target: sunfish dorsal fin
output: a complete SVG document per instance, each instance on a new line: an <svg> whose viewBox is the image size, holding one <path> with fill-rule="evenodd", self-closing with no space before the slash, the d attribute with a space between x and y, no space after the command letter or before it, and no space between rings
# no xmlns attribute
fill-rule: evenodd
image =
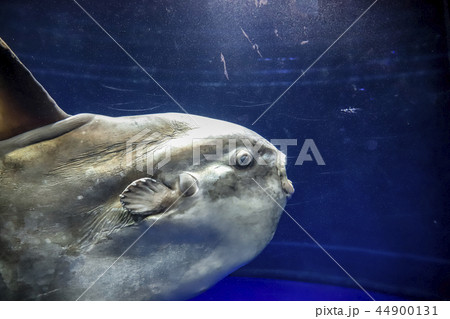
<svg viewBox="0 0 450 319"><path fill-rule="evenodd" d="M53 123L68 117L66 113L60 109L56 103L25 66L20 61L4 41L0 37L0 141L7 139L33 129Z"/></svg>

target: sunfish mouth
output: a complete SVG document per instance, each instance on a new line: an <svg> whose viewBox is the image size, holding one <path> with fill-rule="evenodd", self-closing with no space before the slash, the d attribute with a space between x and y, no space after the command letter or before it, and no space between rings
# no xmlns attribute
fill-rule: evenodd
<svg viewBox="0 0 450 319"><path fill-rule="evenodd" d="M277 166L278 170L278 174L280 178L282 188L287 198L291 197L295 191L295 190L291 181L287 178L286 167L286 156L283 152L278 152L278 162Z"/></svg>
<svg viewBox="0 0 450 319"><path fill-rule="evenodd" d="M282 188L284 192L285 192L287 197L290 198L293 194L295 191L295 190L291 181L285 176L284 176L281 181Z"/></svg>

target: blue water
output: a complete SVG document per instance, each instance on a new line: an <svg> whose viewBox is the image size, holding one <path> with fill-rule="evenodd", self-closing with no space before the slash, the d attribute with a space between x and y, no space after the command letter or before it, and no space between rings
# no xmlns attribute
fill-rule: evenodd
<svg viewBox="0 0 450 319"><path fill-rule="evenodd" d="M379 1L309 69L311 65L373 1L270 1L258 8L253 1L129 1L79 0L80 4L190 113L222 119L249 127L269 139L297 139L297 146L288 147L288 175L297 191L285 208L296 220L341 266L367 290L407 299L450 299L449 202L449 55L445 11L441 1ZM0 35L13 49L64 110L72 114L87 112L116 116L182 111L73 1L18 1L1 3L0 18ZM326 300L364 299L355 283L287 215L283 215L272 243L254 260L204 295L205 299L238 299ZM320 166L313 161L294 166L304 139L313 139L326 165ZM252 124L306 69L305 75L259 120ZM221 53L226 61L228 80L225 76ZM228 290L239 291L230 297Z"/></svg>
<svg viewBox="0 0 450 319"><path fill-rule="evenodd" d="M359 289L313 283L262 278L227 277L212 288L191 300L198 301L210 301L214 300L227 301L294 301L298 300L309 301L366 301L371 299L366 293ZM406 299L395 296L373 292L368 292L376 301L400 301Z"/></svg>

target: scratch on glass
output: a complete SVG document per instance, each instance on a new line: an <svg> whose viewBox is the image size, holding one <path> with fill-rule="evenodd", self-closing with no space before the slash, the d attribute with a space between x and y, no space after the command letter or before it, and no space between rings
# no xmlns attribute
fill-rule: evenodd
<svg viewBox="0 0 450 319"><path fill-rule="evenodd" d="M241 26L240 28L243 34L249 42L254 50L255 50L260 57L263 58L263 57L259 50L259 46L255 43L252 42L247 34L243 29Z"/></svg>
<svg viewBox="0 0 450 319"><path fill-rule="evenodd" d="M221 61L223 64L224 70L224 74L227 80L229 81L229 76L227 71L226 62L223 54L221 52L220 57Z"/></svg>

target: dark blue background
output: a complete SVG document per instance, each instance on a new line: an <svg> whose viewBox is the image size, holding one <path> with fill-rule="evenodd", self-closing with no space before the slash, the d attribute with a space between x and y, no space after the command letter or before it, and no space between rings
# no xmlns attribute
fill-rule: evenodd
<svg viewBox="0 0 450 319"><path fill-rule="evenodd" d="M268 1L268 5L256 7L254 1L161 1L95 1L79 0L80 4L191 113L222 119L249 127L267 138L298 138L299 146L290 148L288 155L288 175L297 190L285 208L364 288L412 299L450 299L449 204L447 189L449 178L449 82L448 17L443 1L379 1L306 74L254 127L251 123L373 2L350 0L333 1L293 0ZM72 114L88 112L117 116L164 112L180 112L179 108L105 35L72 0L0 1L0 36L6 41L65 111ZM296 280L356 288L355 284L284 214L273 241L256 260L236 272L235 276ZM308 161L301 166L293 166L305 138L313 138L326 163L324 167ZM314 299L300 286L284 299ZM232 285L225 288L229 295L221 299L240 299ZM259 48L262 58L244 36L241 27ZM229 80L224 77L220 53L225 57ZM348 108L356 108L355 113L342 112ZM249 286L246 280L240 290ZM333 299L325 292L323 298Z"/></svg>

